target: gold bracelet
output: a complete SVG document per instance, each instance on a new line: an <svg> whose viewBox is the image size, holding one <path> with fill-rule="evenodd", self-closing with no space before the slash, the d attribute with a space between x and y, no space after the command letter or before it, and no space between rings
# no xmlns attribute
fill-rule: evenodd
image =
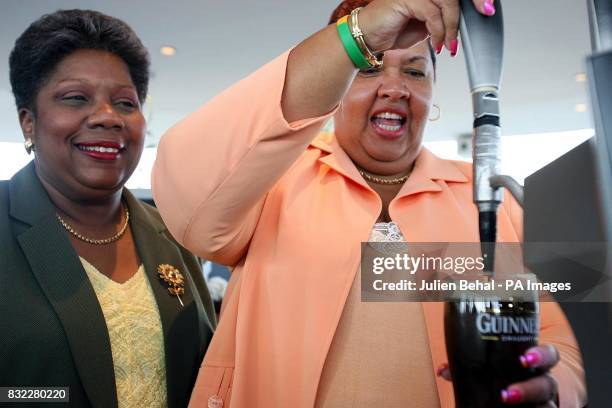
<svg viewBox="0 0 612 408"><path fill-rule="evenodd" d="M349 26L351 30L351 34L357 43L358 46L364 56L370 65L375 68L380 69L383 67L383 52L378 53L378 55L374 55L365 42L364 36L359 26L358 15L362 7L358 7L351 12L350 17Z"/></svg>

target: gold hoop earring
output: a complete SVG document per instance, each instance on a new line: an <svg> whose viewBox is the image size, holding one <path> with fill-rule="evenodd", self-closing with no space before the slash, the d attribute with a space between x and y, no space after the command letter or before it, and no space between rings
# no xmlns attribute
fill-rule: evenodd
<svg viewBox="0 0 612 408"><path fill-rule="evenodd" d="M25 141L24 144L25 149L27 153L27 154L31 154L31 153L34 149L34 144L31 139L31 138L28 137Z"/></svg>
<svg viewBox="0 0 612 408"><path fill-rule="evenodd" d="M429 118L429 121L433 121L431 122L438 121L441 117L441 109L438 104L433 104L432 108L435 108L436 110L436 114L432 117Z"/></svg>

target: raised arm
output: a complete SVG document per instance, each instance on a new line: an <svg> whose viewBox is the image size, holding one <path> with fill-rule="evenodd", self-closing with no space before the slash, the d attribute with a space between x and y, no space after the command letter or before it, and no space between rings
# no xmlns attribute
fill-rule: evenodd
<svg viewBox="0 0 612 408"><path fill-rule="evenodd" d="M182 245L206 259L228 265L236 264L244 254L256 226L267 192L305 150L307 145L316 135L327 116L289 123L283 117L280 106L287 57L286 53L236 84L174 126L162 137L152 175L152 185L155 201L170 231Z"/></svg>

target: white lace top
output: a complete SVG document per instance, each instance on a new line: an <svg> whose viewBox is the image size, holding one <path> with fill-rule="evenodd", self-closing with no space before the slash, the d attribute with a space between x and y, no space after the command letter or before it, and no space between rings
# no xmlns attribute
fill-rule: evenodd
<svg viewBox="0 0 612 408"><path fill-rule="evenodd" d="M99 271L85 259L80 259L96 294L104 316L110 339L119 408L138 407L154 408L167 406L167 398L164 341L159 310L142 264L136 274L127 281L121 284L110 279Z"/></svg>
<svg viewBox="0 0 612 408"><path fill-rule="evenodd" d="M374 224L373 228L370 235L369 242L400 242L405 241L404 237L396 223L392 221L388 223L382 222Z"/></svg>

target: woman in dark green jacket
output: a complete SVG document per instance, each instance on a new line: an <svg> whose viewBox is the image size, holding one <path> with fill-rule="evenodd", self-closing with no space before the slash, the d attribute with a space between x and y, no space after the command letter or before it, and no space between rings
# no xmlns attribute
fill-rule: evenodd
<svg viewBox="0 0 612 408"><path fill-rule="evenodd" d="M187 404L201 360L209 342L215 322L211 302L197 259L173 240L155 209L136 200L123 186L136 167L144 146L145 121L140 107L146 97L149 74L149 55L135 33L121 21L94 11L68 10L47 15L34 22L17 40L10 57L10 78L27 151L34 153L34 160L8 181L0 182L0 387L68 387L71 406L183 407Z"/></svg>

